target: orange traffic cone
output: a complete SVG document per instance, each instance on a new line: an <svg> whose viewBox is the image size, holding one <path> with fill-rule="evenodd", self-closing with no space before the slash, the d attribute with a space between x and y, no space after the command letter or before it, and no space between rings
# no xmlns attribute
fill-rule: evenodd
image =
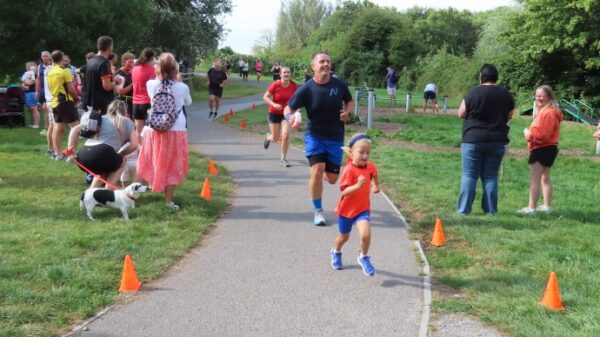
<svg viewBox="0 0 600 337"><path fill-rule="evenodd" d="M257 103L253 102L251 107L252 109L256 109L256 104Z"/></svg>
<svg viewBox="0 0 600 337"><path fill-rule="evenodd" d="M213 160L209 160L209 174L214 176L218 174L218 170L215 165Z"/></svg>
<svg viewBox="0 0 600 337"><path fill-rule="evenodd" d="M443 231L443 227L441 219L437 218L436 219L435 226L433 235L431 243L434 246L439 247L444 245L446 241Z"/></svg>
<svg viewBox="0 0 600 337"><path fill-rule="evenodd" d="M229 122L229 115L226 114L224 117L224 121L225 123Z"/></svg>
<svg viewBox="0 0 600 337"><path fill-rule="evenodd" d="M212 199L212 195L210 187L210 182L208 176L205 180L205 181L200 194L200 197L207 200L211 200Z"/></svg>
<svg viewBox="0 0 600 337"><path fill-rule="evenodd" d="M229 114L231 116L235 115L234 114L234 110L232 109L230 109Z"/></svg>
<svg viewBox="0 0 600 337"><path fill-rule="evenodd" d="M141 287L141 283L138 279L134 267L131 257L128 254L125 258L122 276L121 283L119 291L122 292L138 291Z"/></svg>
<svg viewBox="0 0 600 337"><path fill-rule="evenodd" d="M551 271L547 284L542 301L539 303L549 309L558 310L566 310L562 303L558 285L556 273Z"/></svg>
<svg viewBox="0 0 600 337"><path fill-rule="evenodd" d="M241 129L245 129L246 127L246 121L244 118L241 122Z"/></svg>

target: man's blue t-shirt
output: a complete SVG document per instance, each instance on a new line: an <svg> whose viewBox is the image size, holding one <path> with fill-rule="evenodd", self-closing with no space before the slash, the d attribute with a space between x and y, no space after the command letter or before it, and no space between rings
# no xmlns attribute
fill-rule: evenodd
<svg viewBox="0 0 600 337"><path fill-rule="evenodd" d="M332 76L327 84L318 84L312 79L301 85L287 104L293 111L303 107L307 110L308 121L306 130L306 134L319 139L334 140L343 142L344 138L344 123L340 119L340 114L344 104L352 101L352 96L347 85L342 81Z"/></svg>

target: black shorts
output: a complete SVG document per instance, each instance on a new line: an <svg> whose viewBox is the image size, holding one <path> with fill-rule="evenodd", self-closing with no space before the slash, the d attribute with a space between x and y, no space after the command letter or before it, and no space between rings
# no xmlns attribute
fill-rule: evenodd
<svg viewBox="0 0 600 337"><path fill-rule="evenodd" d="M337 174L341 173L340 172L340 165L329 161L327 161L327 154L325 153L321 153L323 154L318 154L307 157L309 162L309 166L311 166L318 163L325 163L325 172Z"/></svg>
<svg viewBox="0 0 600 337"><path fill-rule="evenodd" d="M146 120L148 115L148 111L151 107L151 104L133 104L133 110L132 115L134 120Z"/></svg>
<svg viewBox="0 0 600 337"><path fill-rule="evenodd" d="M79 117L76 105L73 101L67 101L62 103L61 103L56 107L52 109L53 114L54 118L54 122L59 123L72 123L78 121Z"/></svg>
<svg viewBox="0 0 600 337"><path fill-rule="evenodd" d="M217 87L209 86L208 90L209 94L209 96L216 96L220 98L222 97L223 89L221 86Z"/></svg>
<svg viewBox="0 0 600 337"><path fill-rule="evenodd" d="M532 150L529 155L528 163L531 164L538 162L545 167L552 167L555 160L559 151L557 145L548 146Z"/></svg>
<svg viewBox="0 0 600 337"><path fill-rule="evenodd" d="M274 113L270 113L269 111L268 115L268 119L269 123L276 124L282 124L280 123L284 120L284 116L280 114Z"/></svg>
<svg viewBox="0 0 600 337"><path fill-rule="evenodd" d="M430 100L435 101L436 99L436 93L432 91L425 91L423 97L426 100Z"/></svg>
<svg viewBox="0 0 600 337"><path fill-rule="evenodd" d="M78 161L84 166L96 174L100 174L105 175L114 172L122 166L123 162L123 157L114 150L110 145L104 144L99 144L92 146L83 146L77 154Z"/></svg>

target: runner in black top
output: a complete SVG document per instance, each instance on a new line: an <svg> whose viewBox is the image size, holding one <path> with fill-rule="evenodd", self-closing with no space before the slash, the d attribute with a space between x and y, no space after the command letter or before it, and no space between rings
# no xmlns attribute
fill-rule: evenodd
<svg viewBox="0 0 600 337"><path fill-rule="evenodd" d="M222 68L221 61L218 57L214 62L214 67L209 70L207 74L208 87L209 97L209 118L216 118L217 116L224 85L227 83L227 74Z"/></svg>

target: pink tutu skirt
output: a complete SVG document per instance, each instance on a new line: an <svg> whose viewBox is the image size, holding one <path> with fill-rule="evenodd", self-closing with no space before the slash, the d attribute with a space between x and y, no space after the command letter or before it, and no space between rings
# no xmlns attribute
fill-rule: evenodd
<svg viewBox="0 0 600 337"><path fill-rule="evenodd" d="M148 130L143 140L137 163L137 174L145 181L151 185L152 191L159 192L163 192L166 186L182 184L189 169L188 162L188 139L186 131L169 131L160 133L153 130Z"/></svg>

